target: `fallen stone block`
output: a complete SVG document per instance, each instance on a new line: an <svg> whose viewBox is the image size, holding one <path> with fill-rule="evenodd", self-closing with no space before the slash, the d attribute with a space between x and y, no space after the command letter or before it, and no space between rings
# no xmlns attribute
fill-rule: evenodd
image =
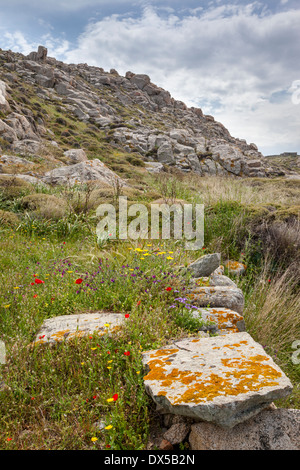
<svg viewBox="0 0 300 470"><path fill-rule="evenodd" d="M197 423L192 425L189 440L191 450L300 450L300 410L294 409L282 409L270 410L268 408L246 422L239 424L232 429L225 429L210 423Z"/></svg>
<svg viewBox="0 0 300 470"><path fill-rule="evenodd" d="M230 428L251 418L270 405L274 400L288 396L292 390L292 384L283 372L265 352L262 346L255 342L248 333L232 333L234 334L215 337L188 339L176 342L163 348L143 353L142 358L146 373L144 377L144 383L146 391L158 406L163 408L166 412L190 417L199 420L211 422L226 428Z"/></svg>
<svg viewBox="0 0 300 470"><path fill-rule="evenodd" d="M236 312L232 310L224 308L200 308L202 309L192 311L193 318L201 317L205 322L212 322L215 326L215 332L220 335L236 333L245 331L245 324L243 316ZM211 327L207 328L211 330ZM205 325L203 328L206 329Z"/></svg>
<svg viewBox="0 0 300 470"><path fill-rule="evenodd" d="M118 331L122 326L125 318L123 314L113 313L102 313L91 313L59 316L45 320L35 339L34 345L49 343L58 343L76 337L82 337L96 332L100 335L111 334Z"/></svg>
<svg viewBox="0 0 300 470"><path fill-rule="evenodd" d="M193 304L200 307L219 307L228 308L235 311L239 313L243 313L244 303L244 297L243 292L239 288L228 286L213 286L209 287L197 287L192 289L188 291L187 297L192 300Z"/></svg>
<svg viewBox="0 0 300 470"><path fill-rule="evenodd" d="M204 255L189 265L187 269L191 272L193 277L199 277L208 276L220 266L221 256L219 253Z"/></svg>

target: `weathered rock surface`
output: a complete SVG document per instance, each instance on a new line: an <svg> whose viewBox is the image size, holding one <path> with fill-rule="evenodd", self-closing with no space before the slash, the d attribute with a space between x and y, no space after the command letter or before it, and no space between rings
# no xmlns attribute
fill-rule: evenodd
<svg viewBox="0 0 300 470"><path fill-rule="evenodd" d="M100 313L93 313L69 315L65 315L59 316L45 320L35 339L34 345L49 343L58 343L76 337L81 337L96 332L100 335L111 334L118 331L122 326L124 322L124 315L115 313Z"/></svg>
<svg viewBox="0 0 300 470"><path fill-rule="evenodd" d="M176 423L178 424L173 424L164 434L164 439L168 441L173 445L177 445L184 441L190 431L191 425L186 423Z"/></svg>
<svg viewBox="0 0 300 470"><path fill-rule="evenodd" d="M64 155L67 159L67 164L70 165L74 165L79 163L88 161L87 155L86 154L84 150L80 149L71 149L69 150L64 152Z"/></svg>
<svg viewBox="0 0 300 470"><path fill-rule="evenodd" d="M236 283L233 281L228 277L223 275L218 274L216 275L211 275L209 279L209 285L212 286L226 286L237 287Z"/></svg>
<svg viewBox="0 0 300 470"><path fill-rule="evenodd" d="M47 187L47 183L46 185L41 179L34 176L29 175L25 174L11 174L1 173L1 176L11 178L12 180L15 178L17 178L25 181L31 184L35 185L39 185L43 187Z"/></svg>
<svg viewBox="0 0 300 470"><path fill-rule="evenodd" d="M0 162L7 165L21 165L30 166L34 165L34 163L28 160L15 156L7 155L3 155L1 156L0 157Z"/></svg>
<svg viewBox="0 0 300 470"><path fill-rule="evenodd" d="M207 276L211 275L212 272L217 269L220 265L221 260L221 256L218 252L213 254L208 254L201 257L189 265L187 269L192 273L192 276L198 278L198 277Z"/></svg>
<svg viewBox="0 0 300 470"><path fill-rule="evenodd" d="M243 292L239 288L228 286L212 286L210 287L196 287L188 291L187 297L192 300L193 304L200 307L219 307L228 308L235 311L239 313L243 313L244 303L244 297Z"/></svg>
<svg viewBox="0 0 300 470"><path fill-rule="evenodd" d="M274 400L289 395L292 390L292 384L282 371L265 352L262 346L256 343L248 333L235 333L228 335L215 337L190 339L179 341L158 350L148 351L143 354L143 362L147 375L143 378L146 390L156 403L168 412L214 423L225 428L230 428L251 418L271 404Z"/></svg>
<svg viewBox="0 0 300 470"><path fill-rule="evenodd" d="M122 186L127 184L102 162L98 158L93 160L86 161L72 165L63 166L47 172L42 179L46 183L53 185L63 185L68 184L73 185L77 183L83 183L91 181L95 181L102 182L106 184L113 185L115 181L119 181Z"/></svg>
<svg viewBox="0 0 300 470"><path fill-rule="evenodd" d="M227 268L229 273L239 275L239 274L243 274L246 270L246 265L242 263L235 261L229 260L224 263L225 268Z"/></svg>
<svg viewBox="0 0 300 470"><path fill-rule="evenodd" d="M294 409L278 409L272 410L266 409L246 422L236 425L232 430L225 429L210 423L197 423L192 425L189 440L191 450L300 450L300 410Z"/></svg>
<svg viewBox="0 0 300 470"><path fill-rule="evenodd" d="M212 322L214 326L214 332L221 335L226 334L236 333L245 331L245 324L243 316L236 312L232 310L224 308L201 308L197 310L193 310L192 314L194 318L202 318L206 322ZM213 329L211 325L208 327L203 327L204 331Z"/></svg>
<svg viewBox="0 0 300 470"><path fill-rule="evenodd" d="M50 130L45 128L45 123L42 115L36 118L32 110L15 101L10 93L10 87L19 80L36 87L38 96L44 100L49 100L77 120L94 125L110 134L106 136L110 144L128 152L139 152L145 160L173 166L184 172L194 172L200 175L257 176L267 176L271 172L266 167L262 155L254 144L232 137L226 128L211 116L204 115L201 109L193 107L189 108L182 102L172 98L169 92L153 84L149 76L127 72L124 78L115 70L105 72L103 68L79 64L65 64L47 56L47 48L39 46L38 51L31 53L27 56L9 51L0 51L0 62L4 71L0 75L0 106L7 115L0 123L0 136L11 145L12 151L23 144L24 140L41 142ZM129 108L133 116L129 121L126 115ZM158 171L159 167L149 167L150 171Z"/></svg>

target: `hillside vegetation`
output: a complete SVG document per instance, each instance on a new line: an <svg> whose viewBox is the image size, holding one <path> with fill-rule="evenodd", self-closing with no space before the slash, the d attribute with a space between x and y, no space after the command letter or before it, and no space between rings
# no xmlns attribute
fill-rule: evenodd
<svg viewBox="0 0 300 470"><path fill-rule="evenodd" d="M181 268L205 254L220 253L222 262L233 259L247 265L246 273L234 279L245 295L244 316L247 332L260 343L293 383L294 389L290 396L275 403L277 407L298 409L300 404L300 366L292 361L293 343L300 338L300 298L299 294L300 254L300 182L293 169L284 170L266 165L256 146L231 137L223 126L196 109L190 109L150 82L150 78L129 73L124 77L85 65L67 65L49 58L42 60L2 51L0 55L0 77L6 85L6 100L0 115L0 339L6 346L6 363L0 366L0 448L17 450L146 449L152 430L160 426L160 418L144 388L141 352L165 346L172 340L197 335L203 323L190 315L190 304L185 298ZM185 251L185 239L98 240L96 229L99 219L96 214L99 205L109 203L118 207L118 196L126 196L129 204L140 203L149 208L153 202L204 204L205 216L204 248L196 251ZM125 316L125 327L117 333L100 338L96 333L51 346L33 344L44 320L62 315L89 312L116 312ZM54 182L57 175L51 171L71 169L79 164L82 173ZM149 163L155 164L156 172L149 171ZM84 153L67 153L76 149Z"/></svg>

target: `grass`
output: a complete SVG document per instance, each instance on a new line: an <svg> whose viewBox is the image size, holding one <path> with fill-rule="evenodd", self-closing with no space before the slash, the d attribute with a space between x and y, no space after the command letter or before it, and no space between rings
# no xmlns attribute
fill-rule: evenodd
<svg viewBox="0 0 300 470"><path fill-rule="evenodd" d="M15 229L9 224L0 226L0 339L4 341L7 349L7 364L0 367L0 373L7 387L1 392L0 413L0 449L109 449L116 450L145 449L152 424L156 422L154 406L144 390L141 352L168 344L172 340L195 334L203 324L191 316L191 305L184 300L184 282L177 268L199 257L199 252L185 252L183 241L165 240L126 242L110 241L98 246L95 231L96 222L94 208L86 204L86 210L71 207L78 191L87 194L87 188L52 188L41 191L33 187L30 194L65 198L67 191L75 193L68 199L69 209L65 217L56 219L35 207L34 211L24 207L23 198L28 196L28 187L25 192L0 199L0 210L11 212L19 221ZM248 332L263 346L295 384L293 394L285 400L276 402L277 406L299 408L300 401L299 384L300 368L292 362L292 343L300 337L299 304L299 276L295 267L299 261L297 217L293 214L293 221L269 218L256 207L274 207L273 196L281 194L276 201L281 210L292 201L296 204L298 188L282 181L240 180L169 175L166 182L147 174L141 167L135 167L142 176L129 200L139 202L173 198L205 204L205 247L200 253L221 252L223 261L229 258L245 262L248 271L237 281L245 295L245 320ZM40 346L30 347L45 319L62 315L97 311L129 313L123 330L116 335L99 338L96 333L85 338L66 341L54 347ZM268 231L261 231L262 220L268 224ZM35 284L36 277L43 280L44 284ZM81 285L74 283L77 278L84 279ZM274 220L282 228L274 230ZM284 249L287 239L290 249Z"/></svg>

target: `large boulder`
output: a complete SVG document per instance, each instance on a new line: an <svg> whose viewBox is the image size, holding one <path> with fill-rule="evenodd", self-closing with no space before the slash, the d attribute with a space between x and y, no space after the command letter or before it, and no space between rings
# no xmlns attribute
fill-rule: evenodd
<svg viewBox="0 0 300 470"><path fill-rule="evenodd" d="M6 112L10 110L10 107L8 102L6 98L6 85L4 81L0 80L0 110Z"/></svg>
<svg viewBox="0 0 300 470"><path fill-rule="evenodd" d="M265 352L262 346L255 342L248 333L235 333L228 335L205 338L189 338L185 340L175 342L160 349L144 352L142 358L145 369L144 384L147 392L163 412L187 416L199 420L211 422L226 428L230 428L251 418L270 405L274 400L288 396L292 390L292 384L283 372Z"/></svg>
<svg viewBox="0 0 300 470"><path fill-rule="evenodd" d="M103 163L98 158L93 160L85 161L72 165L63 166L50 171L45 174L43 178L43 181L49 184L56 185L64 185L68 184L72 186L77 183L85 183L91 181L96 181L111 185L112 186L117 182L121 185L125 185L125 182L119 177Z"/></svg>

